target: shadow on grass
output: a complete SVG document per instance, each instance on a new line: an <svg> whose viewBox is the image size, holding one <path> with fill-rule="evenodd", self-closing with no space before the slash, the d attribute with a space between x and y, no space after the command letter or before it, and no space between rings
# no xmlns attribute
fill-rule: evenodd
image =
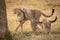
<svg viewBox="0 0 60 40"><path fill-rule="evenodd" d="M27 36L31 36L31 34L38 35L45 34L47 33L37 32L24 32L26 33L22 33L24 35ZM60 32L56 32L55 31L51 32L51 34L60 34ZM22 34L21 33L15 33L13 36L17 35L21 35Z"/></svg>
<svg viewBox="0 0 60 40"><path fill-rule="evenodd" d="M42 39L45 39L43 37L45 37L46 39L49 39L49 38L47 38L47 37L51 37L51 38L54 39L54 38L52 38L52 37L55 37L55 35L60 34L60 32L51 32L51 34L50 35L47 35L45 33L42 33L42 32L25 32L25 33L14 33L12 37L12 40L30 40L33 38L35 40L35 39L41 39L37 37L42 37ZM44 36L42 37L42 36ZM51 37L51 36L53 36ZM55 35L54 35L55 34ZM46 36L46 37L45 36Z"/></svg>
<svg viewBox="0 0 60 40"><path fill-rule="evenodd" d="M12 36L10 31L8 31L8 32L4 37L0 38L0 40L12 40Z"/></svg>
<svg viewBox="0 0 60 40"><path fill-rule="evenodd" d="M51 32L51 34L60 34L60 32Z"/></svg>

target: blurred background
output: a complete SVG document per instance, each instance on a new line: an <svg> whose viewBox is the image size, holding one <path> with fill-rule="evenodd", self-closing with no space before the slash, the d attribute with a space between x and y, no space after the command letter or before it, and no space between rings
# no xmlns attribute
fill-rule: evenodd
<svg viewBox="0 0 60 40"><path fill-rule="evenodd" d="M7 12L8 26L9 30L12 32L14 32L16 28L19 24L17 17L17 15L16 14L12 14L14 13L13 9L18 8L20 8L22 6L28 7L30 9L35 9L43 12L44 14L49 15L51 14L52 10L53 7L55 10L54 15L53 16L48 18L50 20L54 20L56 16L58 17L57 21L54 23L52 23L51 30L52 31L60 32L60 0L6 0L6 4ZM31 32L32 30L29 19L28 21L25 22L23 26L24 26L23 29L24 32ZM42 20L47 17L41 16L41 20ZM19 28L17 32L20 32L21 30L21 28ZM40 30L41 30L41 29L40 28Z"/></svg>

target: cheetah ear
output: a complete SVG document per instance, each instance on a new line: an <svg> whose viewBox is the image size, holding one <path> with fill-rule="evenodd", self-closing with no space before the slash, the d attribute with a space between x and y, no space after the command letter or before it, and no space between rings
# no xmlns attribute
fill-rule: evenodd
<svg viewBox="0 0 60 40"><path fill-rule="evenodd" d="M23 8L20 8L20 10L23 10Z"/></svg>
<svg viewBox="0 0 60 40"><path fill-rule="evenodd" d="M26 8L23 6L19 9L24 10Z"/></svg>

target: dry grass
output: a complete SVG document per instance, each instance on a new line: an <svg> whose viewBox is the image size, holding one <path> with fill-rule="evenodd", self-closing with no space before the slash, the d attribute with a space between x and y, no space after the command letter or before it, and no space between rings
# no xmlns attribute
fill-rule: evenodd
<svg viewBox="0 0 60 40"><path fill-rule="evenodd" d="M53 0L55 1L51 0L52 1L45 0L41 0L43 1L39 0L38 1L36 0L29 0L31 1L27 0L21 0L23 1L17 0L19 1L15 0L6 0L7 13L8 25L8 27L11 32L14 32L19 23L17 19L17 17L14 13L13 15L13 9L16 8L20 8L22 6L28 7L30 9L34 9L39 10L43 12L47 15L49 15L49 12L51 15L51 9L54 8L55 10L55 12L53 16L48 19L53 20L55 17L56 15L58 18L58 20L54 23L53 23L51 27L53 32L55 30L59 31L60 26L59 28L60 24L60 13L59 15L60 11L60 9L59 11L60 7L59 7L60 3L59 5L60 1L58 0ZM28 31L27 30L29 31L27 32L32 31L30 24L30 21L27 21L24 25L24 31ZM41 15L41 20L46 17L42 16ZM20 31L20 27L19 30L17 31ZM47 12L47 10L48 10L48 11Z"/></svg>
<svg viewBox="0 0 60 40"><path fill-rule="evenodd" d="M37 33L25 33L21 34L20 33L13 35L13 38L11 39L16 40L60 40L60 34L54 34L54 33L47 35L49 34Z"/></svg>
<svg viewBox="0 0 60 40"><path fill-rule="evenodd" d="M24 31L25 33L23 34L18 33L16 34L15 32L15 35L13 34L15 30L19 23L17 19L17 17L14 13L13 15L13 9L16 8L20 8L21 6L25 6L29 8L30 9L34 9L39 10L43 12L47 15L51 14L51 9L54 8L55 10L55 11L54 15L50 18L48 19L53 20L56 15L58 18L58 20L54 23L52 24L51 28L51 32L56 33L54 32L59 33L60 31L60 0L49 0L51 1L47 0L37 0L39 1L35 0L22 0L24 1L16 0L6 0L7 14L8 23L8 27L11 32L13 35L14 36L12 36L14 40L60 40L60 34L52 34L48 35L39 33L36 34L32 33L27 33L25 32L31 32L32 30L30 25L30 21L27 21L24 25ZM41 20L46 17L41 16ZM19 27L18 32L20 32L20 28ZM37 34L38 34L38 35L37 36Z"/></svg>

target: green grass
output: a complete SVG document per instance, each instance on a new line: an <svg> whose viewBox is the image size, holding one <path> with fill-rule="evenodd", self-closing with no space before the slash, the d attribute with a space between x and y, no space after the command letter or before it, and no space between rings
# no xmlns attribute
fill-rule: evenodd
<svg viewBox="0 0 60 40"><path fill-rule="evenodd" d="M12 34L11 32L7 33L9 34L4 37L6 38L1 38L0 40L60 40L60 32L53 31L53 32L50 33L52 34L48 34L50 35L40 32L31 32L27 33L29 32L23 33L17 33L19 32L15 33Z"/></svg>
<svg viewBox="0 0 60 40"><path fill-rule="evenodd" d="M24 33L20 34L22 33L17 33L13 34L12 39L15 40L60 40L60 34L58 32L56 35L56 32L52 32L52 33L48 35L49 34L45 34L40 32L33 33L35 32L30 32L32 33Z"/></svg>
<svg viewBox="0 0 60 40"><path fill-rule="evenodd" d="M47 6L58 7L60 7L60 4L47 4Z"/></svg>
<svg viewBox="0 0 60 40"><path fill-rule="evenodd" d="M0 37L0 40L12 40L12 36L11 32L8 32L4 37Z"/></svg>
<svg viewBox="0 0 60 40"><path fill-rule="evenodd" d="M21 4L19 2L18 3L14 3L12 2L12 3L7 3L7 13L8 14L7 17L8 17L8 26L9 26L9 29L12 32L12 31L15 31L16 26L17 26L18 22L17 22L15 17L17 17L13 14L13 11L10 10L13 10L15 7L20 7L21 5L26 6L32 9L41 9L41 11L43 11L42 9L45 9L49 11L46 11L44 10L45 12L52 11L49 8L53 7L51 8L60 7L60 4L57 4L57 3L56 4L53 3L53 4L48 4L48 1L46 5L45 3L42 2L36 2L36 3L35 2L30 2L29 0L28 2L22 2L22 4ZM6 36L7 39L6 40L60 40L60 32L58 32L57 28L52 31L50 35L47 35L47 34L41 32L35 32L35 33L34 32L30 32L28 33L28 32L26 32L22 34L17 32L12 34L12 33L11 34L10 33ZM60 25L59 23L56 24L55 26L51 26L54 27L59 24ZM56 12L59 10L55 11ZM12 39L11 39L12 36ZM60 22L58 21L58 22ZM12 29L12 28L14 28ZM49 1L50 2L50 1ZM49 9L49 10L48 9ZM58 15L57 15L58 16ZM15 18L15 19L14 18ZM59 19L60 20L60 19ZM53 28L52 28L53 29ZM27 29L26 30L27 30ZM60 30L60 29L59 29ZM11 36L10 36L11 35ZM1 39L0 40L1 40ZM3 40L3 39L2 40Z"/></svg>

